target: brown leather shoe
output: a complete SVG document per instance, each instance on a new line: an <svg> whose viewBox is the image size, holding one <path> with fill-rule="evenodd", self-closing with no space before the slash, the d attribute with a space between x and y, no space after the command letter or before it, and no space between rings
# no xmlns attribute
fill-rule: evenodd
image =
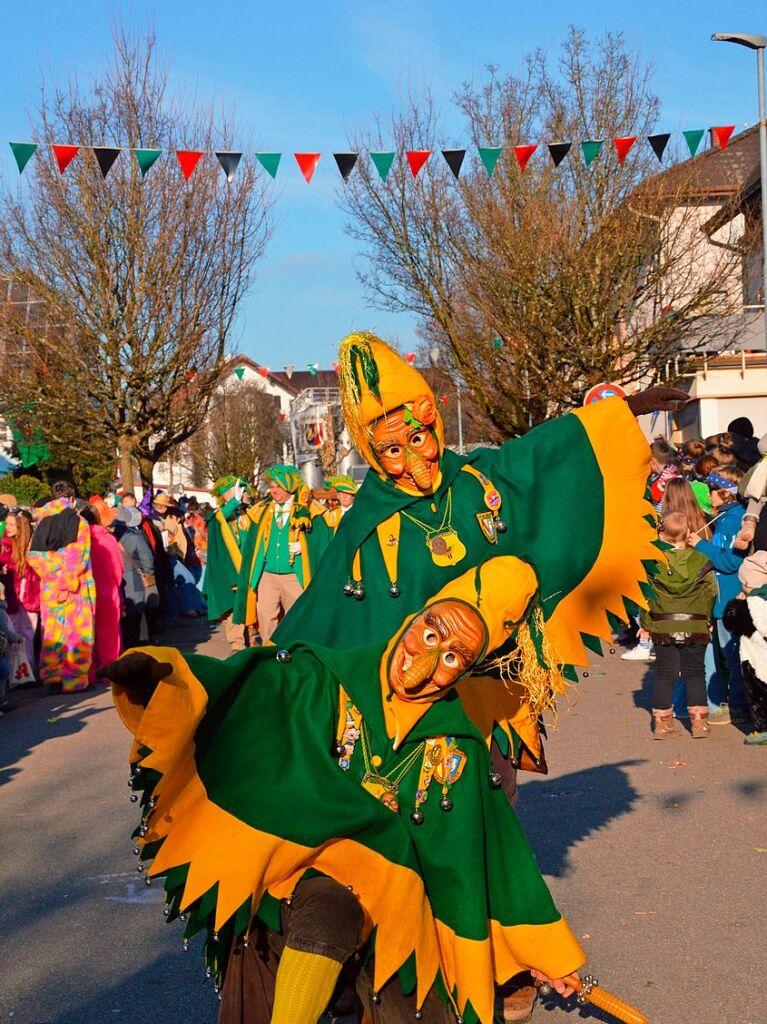
<svg viewBox="0 0 767 1024"><path fill-rule="evenodd" d="M521 1024L531 1020L534 1006L537 996L537 989L533 986L524 986L509 995L503 997L501 1015L499 1019L504 1024Z"/></svg>

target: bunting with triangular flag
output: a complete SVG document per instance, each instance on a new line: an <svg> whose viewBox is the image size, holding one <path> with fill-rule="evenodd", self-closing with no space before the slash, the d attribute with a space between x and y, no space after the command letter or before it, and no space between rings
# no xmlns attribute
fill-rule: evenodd
<svg viewBox="0 0 767 1024"><path fill-rule="evenodd" d="M565 142L563 143L552 143L547 146L552 160L555 167L558 167L571 150L572 146L572 142Z"/></svg>
<svg viewBox="0 0 767 1024"><path fill-rule="evenodd" d="M258 372L262 377L267 378L270 373L270 369L265 366L258 366Z"/></svg>
<svg viewBox="0 0 767 1024"><path fill-rule="evenodd" d="M264 152L255 154L258 161L267 173L274 179L276 176L281 159L281 153L268 153Z"/></svg>
<svg viewBox="0 0 767 1024"><path fill-rule="evenodd" d="M188 181L197 166L198 163L203 154L203 151L176 151L176 156L185 180Z"/></svg>
<svg viewBox="0 0 767 1024"><path fill-rule="evenodd" d="M78 152L80 147L75 145L67 145L55 144L51 147L54 154L60 173L63 174Z"/></svg>
<svg viewBox="0 0 767 1024"><path fill-rule="evenodd" d="M133 152L142 174L142 178L146 177L147 173L162 153L162 150L158 149L134 148Z"/></svg>
<svg viewBox="0 0 767 1024"><path fill-rule="evenodd" d="M333 155L339 171L344 182L347 181L357 162L359 154L355 152L347 152L345 153L334 153Z"/></svg>
<svg viewBox="0 0 767 1024"><path fill-rule="evenodd" d="M385 182L391 169L394 160L396 155L395 152L371 152L370 157L376 168L382 181Z"/></svg>
<svg viewBox="0 0 767 1024"><path fill-rule="evenodd" d="M716 139L721 150L725 150L728 143L734 131L735 127L733 124L728 126L716 126L711 129Z"/></svg>
<svg viewBox="0 0 767 1024"><path fill-rule="evenodd" d="M493 338L491 343L493 348L497 349L503 347L503 339L498 337Z"/></svg>
<svg viewBox="0 0 767 1024"><path fill-rule="evenodd" d="M36 151L38 147L38 143L19 143L11 142L10 144L19 172L22 173L29 160Z"/></svg>
<svg viewBox="0 0 767 1024"><path fill-rule="evenodd" d="M285 364L284 369L285 373L288 379L291 379L295 368L295 364Z"/></svg>
<svg viewBox="0 0 767 1024"><path fill-rule="evenodd" d="M308 363L307 368L310 374L314 377L316 377L319 371L319 363Z"/></svg>
<svg viewBox="0 0 767 1024"><path fill-rule="evenodd" d="M631 136L627 137L619 137L613 139L619 164L622 165L631 149L637 140L638 136Z"/></svg>
<svg viewBox="0 0 767 1024"><path fill-rule="evenodd" d="M235 174L242 157L242 152L230 151L216 151L215 154L225 174L227 182L231 182Z"/></svg>
<svg viewBox="0 0 767 1024"><path fill-rule="evenodd" d="M661 133L649 136L648 140L659 162L662 162L664 153L670 139L670 133Z"/></svg>
<svg viewBox="0 0 767 1024"><path fill-rule="evenodd" d="M496 147L478 147L478 153L485 169L489 177L492 177L494 171L502 151L501 145Z"/></svg>
<svg viewBox="0 0 767 1024"><path fill-rule="evenodd" d="M405 353L405 360L408 364L412 366L415 362L416 354L415 352Z"/></svg>
<svg viewBox="0 0 767 1024"><path fill-rule="evenodd" d="M461 169L466 153L466 149L447 149L442 151L442 155L456 179L459 178Z"/></svg>
<svg viewBox="0 0 767 1024"><path fill-rule="evenodd" d="M522 145L514 147L515 155L520 167L521 173L525 171L528 162L530 158L538 148L537 144L531 145Z"/></svg>
<svg viewBox="0 0 767 1024"><path fill-rule="evenodd" d="M416 178L420 171L428 160L431 154L431 150L417 150L415 151L406 151L405 155L413 177Z"/></svg>
<svg viewBox="0 0 767 1024"><path fill-rule="evenodd" d="M106 178L113 165L119 156L121 151L119 148L115 148L102 146L92 146L93 151L103 178Z"/></svg>
<svg viewBox="0 0 767 1024"><path fill-rule="evenodd" d="M243 367L236 367L234 370L234 374L238 380L242 381L244 376L244 372L245 372Z"/></svg>
<svg viewBox="0 0 767 1024"><path fill-rule="evenodd" d="M687 143L689 151L691 156L695 156L696 152L705 133L705 129L698 129L694 130L686 130L682 133Z"/></svg>
<svg viewBox="0 0 767 1024"><path fill-rule="evenodd" d="M310 183L319 161L321 153L294 153L294 156L303 176L308 184Z"/></svg>
<svg viewBox="0 0 767 1024"><path fill-rule="evenodd" d="M586 166L590 166L598 154L603 144L603 140L585 140L581 142L581 147L584 160Z"/></svg>

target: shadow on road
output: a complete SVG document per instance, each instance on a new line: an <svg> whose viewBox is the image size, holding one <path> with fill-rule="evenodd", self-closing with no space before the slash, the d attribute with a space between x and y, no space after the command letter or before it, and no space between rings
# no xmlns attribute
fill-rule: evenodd
<svg viewBox="0 0 767 1024"><path fill-rule="evenodd" d="M528 779L521 788L518 813L544 875L566 877L570 870L569 851L577 843L591 836L620 816L629 813L639 799L639 794L632 784L625 769L645 762L641 760L627 760L597 766L549 780Z"/></svg>
<svg viewBox="0 0 767 1024"><path fill-rule="evenodd" d="M76 694L64 695L52 695L44 691L35 691L35 696L20 700L17 710L5 717L0 725L0 787L10 782L21 770L19 763L37 746L55 737L69 736L79 732L84 728L88 719L107 709L91 706L82 706L100 692L96 689Z"/></svg>

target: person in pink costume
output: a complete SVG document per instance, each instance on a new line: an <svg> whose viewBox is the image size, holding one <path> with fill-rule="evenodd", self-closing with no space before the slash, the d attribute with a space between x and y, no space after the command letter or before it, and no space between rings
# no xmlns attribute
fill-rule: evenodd
<svg viewBox="0 0 767 1024"><path fill-rule="evenodd" d="M40 678L46 685L61 686L62 693L74 693L88 689L94 642L95 586L90 563L91 536L88 524L78 516L73 507L74 491L71 484L54 484L53 497L39 512L40 519L26 559L41 579L41 611L42 643L40 659Z"/></svg>
<svg viewBox="0 0 767 1024"><path fill-rule="evenodd" d="M7 516L5 531L0 542L0 570L5 584L8 615L14 630L23 640L25 658L31 674L37 677L38 669L35 651L35 638L40 612L40 579L26 560L32 533L32 518L30 513L23 509L15 509Z"/></svg>
<svg viewBox="0 0 767 1024"><path fill-rule="evenodd" d="M91 683L95 682L97 669L119 658L122 649L120 624L124 611L124 600L122 588L123 574L123 559L117 540L99 521L99 510L90 504L79 513L89 525L91 546L90 551L91 567L95 583L96 597L94 631L94 649L89 678Z"/></svg>

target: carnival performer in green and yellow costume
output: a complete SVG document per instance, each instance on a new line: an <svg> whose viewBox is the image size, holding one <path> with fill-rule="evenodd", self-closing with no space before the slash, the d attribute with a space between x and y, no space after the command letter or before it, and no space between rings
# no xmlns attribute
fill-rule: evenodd
<svg viewBox="0 0 767 1024"><path fill-rule="evenodd" d="M289 928L277 975L274 1005L247 1019L263 1024L314 1024L324 1009L345 958L359 949L370 982L359 985L363 1002L394 1001L412 991L411 1010L434 1024L455 1020L492 1022L494 986L529 967L557 980L582 966L586 956L556 909L489 759L484 720L494 712L487 681L470 675L477 664L490 659L499 675L492 687L525 690L533 717L548 707L564 685L543 624L538 580L531 564L503 555L452 580L415 614L405 616L388 641L342 652L296 641L281 650L265 646L221 661L157 647L134 653L108 667L118 711L135 738L131 759L145 812L137 843L143 861L153 859L150 875L165 875L169 919L185 914L187 937L205 929L210 971L221 972L234 937L281 929L280 904L321 878L349 890L359 914L350 939L341 933L335 948L297 940ZM322 929L322 907L335 914L333 900L321 895L314 919Z"/></svg>
<svg viewBox="0 0 767 1024"><path fill-rule="evenodd" d="M251 521L247 516L241 501L243 485L234 475L229 474L216 481L211 489L212 497L219 502L219 507L207 517L208 548L204 589L208 607L208 616L211 621L223 621L228 641L233 651L244 649L246 631L255 624L255 600L236 626L231 619L242 559L242 549Z"/></svg>
<svg viewBox="0 0 767 1024"><path fill-rule="evenodd" d="M651 505L644 500L651 453L633 413L667 406L663 400L680 394L657 388L644 403L611 398L546 423L494 449L480 448L463 457L445 448L443 425L431 390L421 374L375 335L352 334L341 343L339 379L344 416L353 442L371 468L308 590L275 632L277 645L299 639L335 647L350 647L391 637L405 613L413 612L446 583L495 554L511 554L532 561L539 575L542 611L564 662L571 666L586 664L586 647L599 650L599 637L609 641L611 624L644 602L648 564L658 557ZM540 761L542 756L537 724L508 695L495 688L497 705L487 719L488 741L493 730L504 754Z"/></svg>
<svg viewBox="0 0 767 1024"><path fill-rule="evenodd" d="M277 464L264 473L271 496L247 512L251 527L244 546L233 615L234 623L247 623L254 607L262 642L267 642L276 627L281 615L287 612L302 593L311 578L312 561L307 537L313 527L309 509L309 490L296 466Z"/></svg>

